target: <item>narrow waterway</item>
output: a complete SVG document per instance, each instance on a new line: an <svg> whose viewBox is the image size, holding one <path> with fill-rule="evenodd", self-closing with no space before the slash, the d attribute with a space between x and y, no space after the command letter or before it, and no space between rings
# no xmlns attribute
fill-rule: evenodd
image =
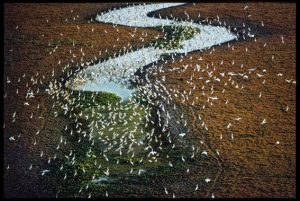
<svg viewBox="0 0 300 201"><path fill-rule="evenodd" d="M148 13L161 9L170 7L184 5L181 3L164 3L160 4L155 4L139 5L117 9L101 14L96 17L97 22L111 23L115 25L123 25L133 27L162 27L167 26L178 27L180 26L198 28L200 32L193 35L193 37L187 40L181 41L181 48L169 49L164 48L160 49L152 46L140 49L100 63L99 64L90 66L80 72L76 77L82 80L81 84L73 84L71 79L71 87L76 90L93 91L100 91L113 93L126 100L131 96L134 90L128 88L128 81L137 70L142 67L159 60L163 54L182 53L186 53L197 50L203 50L222 43L236 39L237 36L227 30L226 28L219 26L204 25L192 22L182 21L176 21L168 19L159 19L147 16Z"/></svg>
<svg viewBox="0 0 300 201"><path fill-rule="evenodd" d="M161 19L146 16L148 13L165 8L184 5L181 3L165 3L157 4L138 5L117 9L97 15L96 20L100 22L111 23L115 26L122 25L133 27L159 27L163 29L168 26L174 29L178 27L191 27L199 31L195 33L188 39L180 41L180 46L175 48L158 47L153 44L135 51L130 51L124 54L85 68L68 81L66 85L76 92L74 105L84 106L73 114L78 124L69 126L77 131L79 128L79 137L77 143L74 143L74 148L78 147L78 143L82 143L81 139L90 138L83 143L91 144L83 152L88 151L87 157L82 156L82 164L95 167L101 170L101 174L91 179L89 183L103 184L108 182L113 183L125 178L146 174L150 175L165 167L179 169L183 167L180 161L187 157L189 150L182 147L173 149L175 145L171 138L170 131L167 135L164 130L168 126L168 118L173 118L174 122L176 117L170 117L168 111L164 113L159 113L168 107L162 102L158 105L148 104L153 97L146 97L146 105L139 102L144 97L134 96L138 89L131 86L130 82L137 71L143 67L161 60L164 55L185 54L192 51L209 49L213 46L236 39L236 36L223 27L204 25L192 22ZM121 101L105 104L95 101L98 93L104 92L116 95L121 98ZM181 128L186 127L186 122L184 126L180 124L180 130L189 130ZM94 157L95 161L91 164L90 157ZM159 127L159 131L155 134L155 129ZM164 141L168 138L167 147ZM182 139L185 133L180 133Z"/></svg>

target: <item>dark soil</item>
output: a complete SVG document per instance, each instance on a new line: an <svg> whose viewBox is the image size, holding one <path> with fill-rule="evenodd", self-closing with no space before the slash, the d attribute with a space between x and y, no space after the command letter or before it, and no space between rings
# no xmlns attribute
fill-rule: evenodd
<svg viewBox="0 0 300 201"><path fill-rule="evenodd" d="M196 91L189 100L188 104L175 100L178 104L178 115L184 113L190 129L189 140L195 141L200 151L208 150L208 158L198 153L196 158L183 166L190 167L190 173L181 170L150 176L135 182L124 182L120 185L112 185L109 191L110 197L172 197L173 193L178 197L211 197L212 193L217 197L251 198L256 197L296 197L296 120L296 85L284 80L296 80L295 33L296 6L292 3L249 3L247 10L242 3L198 3L158 11L163 18L172 15L186 20L185 10L194 21L216 24L217 14L222 24L227 26L236 27L239 33L249 26L256 37L256 43L252 37L233 42L234 50L226 44L214 47L214 51L195 52L187 54L180 63L178 57L174 64L166 64L163 68L180 67L186 64L206 66L211 70L215 67L214 74L225 72L243 72L247 69L256 68L256 71L249 75L250 80L236 79L233 86L228 82L225 93L221 94L225 79L218 83L214 82L214 90L219 99L211 106L206 103L209 90L209 84L205 89L206 96L202 96L202 89L205 79L196 82ZM56 150L61 133L67 123L66 118L54 117L52 103L44 91L50 81L67 77L61 70L65 65L70 64L69 70L78 69L76 65L82 58L84 62L103 59L113 55L129 43L135 48L151 42L159 32L151 29L138 29L134 38L129 35L133 28L118 25L119 33L112 25L87 21L98 13L124 4L8 4L4 5L4 96L4 166L4 197L55 197L54 187L55 183L47 183L40 171L48 167L47 160L55 154L63 154L68 148L68 144ZM193 68L188 68L184 73L166 72L166 86L188 91L192 88L185 82L192 76ZM200 114L209 128L207 132L196 118ZM29 86L35 92L35 98L25 98ZM148 38L143 42L139 38L144 30L148 31ZM230 121L235 125L230 130L225 127ZM233 87L237 84L245 87L242 91ZM242 117L238 123L231 120L237 117ZM265 77L259 78L255 73L265 74ZM203 180L208 177L212 179L209 184ZM267 119L267 124L261 125L262 119ZM16 115L14 123L12 115L16 110ZM32 79L37 80L39 84L33 84ZM202 109L202 104L207 104L206 109ZM195 191L196 184L199 184L199 190ZM14 135L15 141L8 140ZM11 83L5 82L8 76ZM170 194L164 192L165 186ZM49 54L58 45L54 53ZM203 78L210 78L205 73ZM86 56L80 52L81 47ZM284 45L280 39L284 37ZM27 169L33 164L32 170ZM264 68L268 72L262 73ZM230 139L233 132L234 139ZM43 157L39 156L43 150ZM117 36L121 39L116 42ZM200 11L201 17L197 18ZM55 73L52 78L53 68ZM262 97L258 98L261 91ZM156 16L158 12L151 14ZM276 75L282 73L282 77ZM289 110L285 111L287 105Z"/></svg>

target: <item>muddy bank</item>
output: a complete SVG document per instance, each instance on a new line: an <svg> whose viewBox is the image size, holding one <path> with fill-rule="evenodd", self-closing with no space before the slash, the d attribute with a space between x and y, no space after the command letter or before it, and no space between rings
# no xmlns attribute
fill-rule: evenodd
<svg viewBox="0 0 300 201"><path fill-rule="evenodd" d="M159 11L163 17L172 14L177 17L185 17L184 10L196 21L200 11L203 21L206 17L213 22L217 16L228 25L242 27L244 23L257 33L256 41L250 39L234 42L234 48L225 46L215 47L215 51L195 52L187 54L180 63L176 57L176 63L164 65L164 68L170 68L175 65L198 64L205 66L209 64L209 70L213 69L211 62L218 65L223 59L224 65L216 67L216 73L232 71L242 72L241 63L246 69L256 67L259 73L267 69L266 85L262 85L263 80L253 74L250 81L236 80L240 85L244 85L246 90L242 93L229 86L219 102L205 110L201 109L206 99L196 100L194 105L190 102L180 105L177 116L183 113L190 123L190 137L199 147L195 159L184 165L181 171L157 175L134 181L122 181L122 188L117 184L113 185L112 197L171 197L174 192L176 197L211 197L211 192L217 197L295 197L295 171L295 128L296 102L295 85L284 80L296 80L295 67L295 4L265 3L251 3L245 11L244 4L202 4L190 5ZM118 26L120 32L116 33L111 25L92 23L86 21L93 14L116 6L117 4L25 4L5 4L5 22L4 47L5 55L4 82L9 77L11 84L4 83L4 93L8 94L4 101L4 137L5 197L50 197L54 194L49 190L51 185L46 186L40 174L41 167L47 167L47 160L57 152L56 148L60 134L67 122L53 116L52 102L42 93L36 93L38 87L30 81L31 75L36 81L45 83L39 89L46 88L49 81L63 77L61 69L70 62L70 70L76 70L82 56L81 47L86 55L82 58L86 62L111 56L129 42L141 48L144 43L130 36L132 28ZM182 74L166 73L168 86L186 90L190 87L185 82L193 74L192 70L188 70ZM231 120L237 117L242 117L241 123L236 123L234 129L230 132L225 128ZM27 82L37 95L34 99L25 99ZM147 29L149 43L157 35L157 31ZM197 118L200 114L208 126L208 132L203 128ZM198 91L192 97L201 97L200 89L204 83L199 81L196 85ZM222 83L215 86L215 91L221 95ZM208 150L209 157L199 154L204 150ZM111 45L120 36L120 41L115 47ZM173 128L174 132L181 130L177 123ZM266 126L261 126L261 122L265 117L267 121ZM13 112L17 111L15 124L12 117ZM213 182L205 183L204 178L211 178ZM15 136L16 142L8 139L11 135ZM137 28L137 32L140 37L143 31ZM285 44L281 43L281 36L284 36ZM39 157L43 149L45 157ZM169 192L167 196L164 191L165 186ZM260 27L261 21L265 22L264 27ZM17 81L26 72L26 77ZM29 102L30 106L24 106L25 101ZM28 169L33 162L32 172ZM200 190L194 190L198 183ZM261 91L263 97L257 99ZM53 67L56 73L52 78ZM220 153L220 157L216 153L216 148ZM90 34L93 27L95 34ZM29 118L32 111L34 118ZM73 39L77 41L73 47ZM287 106L289 106L289 111L285 112ZM234 140L230 139L233 132ZM53 51L59 43L59 48ZM199 56L205 60L199 61ZM234 59L236 65L231 65ZM41 79L44 73L46 79ZM190 173L185 171L190 167ZM76 26L80 25L80 32ZM270 60L274 54L274 61ZM227 99L229 104L224 105ZM105 34L105 29L110 34ZM36 134L39 129L41 134ZM37 144L33 145L36 138ZM61 59L61 65L57 64ZM277 76L281 72L283 76ZM223 139L219 139L222 133ZM9 165L9 170L5 169Z"/></svg>
<svg viewBox="0 0 300 201"><path fill-rule="evenodd" d="M188 104L195 115L188 115L190 120L195 121L194 126L191 127L195 137L199 135L197 130L201 128L195 117L200 114L208 126L207 139L213 150L219 149L222 166L222 174L210 192L214 192L216 196L223 197L295 197L295 134L296 124L295 117L296 113L295 106L296 99L295 86L291 82L296 79L295 68L295 4L275 3L249 3L245 10L245 4L209 4L201 3L184 7L160 11L160 15L164 18L171 15L185 19L187 18L185 12L189 14L189 17L196 21L200 12L200 20L217 21L217 16L223 24L240 27L244 24L256 33L254 38L243 39L227 46L216 47L214 51L188 54L182 61L171 65L165 65L165 69L182 65L195 65L208 66L208 70L215 70L216 75L225 72L243 73L247 69L255 68L257 73L267 72L265 76L261 78L253 73L248 81L235 78L235 84L225 88L226 92L222 94L225 82L214 84L214 89L220 100L212 105L206 105L209 109L202 110L201 106L206 103L195 98L201 96L201 88L204 83L200 80L195 86L200 92L195 93ZM161 74L169 78L167 86L179 85L181 90L187 90L190 86L179 80L187 80L194 72L190 69L183 73L180 78L175 74L170 72ZM244 85L245 91L239 91L232 86L240 87ZM227 128L229 122L234 123L234 128L229 130ZM267 119L268 123L264 126L260 125L263 119ZM237 117L241 117L240 123L231 121ZM194 99L195 106L190 105ZM196 60L202 56L202 61ZM210 79L205 74L203 78ZM283 44L281 36L285 39ZM288 105L289 110L285 111ZM276 144L277 140L281 144Z"/></svg>
<svg viewBox="0 0 300 201"><path fill-rule="evenodd" d="M55 117L53 113L58 108L52 108L53 102L48 97L44 91L48 86L49 82L56 79L61 81L66 78L68 73L75 71L81 62L89 62L111 57L129 43L135 48L141 47L146 43L150 43L159 32L152 30L147 30L148 36L143 43L138 37L133 38L129 35L133 30L127 27L118 27L119 33L110 25L89 21L90 16L123 4L20 4L5 4L4 21L5 30L4 37L4 95L6 94L4 101L4 166L10 168L4 173L5 197L52 197L56 195L51 191L53 184L46 184L40 170L47 167L48 159L53 157L55 153L60 151L56 149L62 131L67 123L63 118ZM34 93L35 98L25 98L29 86ZM136 31L137 36L141 36L143 28ZM17 111L14 123L12 116L15 111ZM11 136L15 137L15 141L8 140ZM121 37L118 43L112 42ZM8 77L11 83L5 83ZM26 101L30 105L23 105ZM43 157L39 156L43 150ZM85 55L80 51L81 47ZM29 169L32 163L32 170Z"/></svg>

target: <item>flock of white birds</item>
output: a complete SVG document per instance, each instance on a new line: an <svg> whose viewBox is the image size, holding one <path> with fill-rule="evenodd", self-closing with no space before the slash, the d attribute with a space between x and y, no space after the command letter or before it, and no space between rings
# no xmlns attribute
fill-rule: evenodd
<svg viewBox="0 0 300 201"><path fill-rule="evenodd" d="M92 62L81 64L87 68L71 70L71 64L66 65L61 69L68 75L75 74L65 85L55 77L55 71L51 72L53 80L44 92L39 88L33 92L31 85L44 85L43 81L45 77L38 74L31 76L30 81L26 86L28 88L24 107L28 106L33 98L38 94L48 94L53 103L52 108L60 108L52 114L56 117L61 115L73 122L75 126L66 125L55 148L59 151L63 144L69 143L64 133L71 136L76 134L80 136L76 145L80 147L83 139L87 139L90 147L85 156L94 159L94 165L102 171L100 176L93 175L90 182L95 183L100 183L108 181L113 172L120 163L121 157L128 157L130 165L124 174L130 174L141 175L146 173L151 164L158 163L172 167L178 162L186 163L188 159L193 159L197 154L209 157L209 151L197 145L188 139L191 123L185 113L176 116L180 104L194 106L199 99L205 99L206 103L201 106L203 110L220 100L214 89L214 84L224 83L222 94L226 93L225 87L231 86L242 91L246 86L238 83L234 78L250 79L254 77L265 79L269 70L258 71L255 67L248 68L242 64L243 73L229 72L215 73L216 67L223 65L223 61L211 67L209 63L205 66L201 65L180 65L181 61L185 58L188 52L198 49L206 49L212 53L218 48L212 45L220 45L227 41L249 38L255 42L255 36L249 32L245 32L243 36L238 37L223 27L219 27L220 32L214 27L210 25L202 25L192 21L180 21L175 18L171 20L145 17L148 12L163 8L180 5L174 4L143 4L117 9L113 9L96 17L96 20L110 22L118 33L118 25L126 25L135 27L130 37L135 37L136 27L140 27L169 26L176 30L176 26L199 26L201 31L188 41L184 41L182 49L167 50L150 47L133 50L131 44L123 48L127 52L122 55L115 54L114 57L96 65L89 66ZM193 87L189 90L180 90L175 87L169 89L166 84L168 80L168 76L157 76L163 73L175 72L179 75L183 73L188 69L193 69L192 74L184 81ZM99 91L111 92L124 98L114 103L103 104L97 102L97 95ZM189 143L188 154L182 153L180 161L176 161L168 154L168 150L183 146ZM71 149L69 153L63 157L75 165L77 157ZM199 115L197 119L197 124L201 124L204 130L209 131L204 118ZM237 116L225 127L230 130L236 123L243 120ZM142 70L144 79L134 74L136 71L147 65L151 67ZM39 171L42 176L46 176L51 172L50 167ZM101 152L94 155L92 148L97 145L101 147ZM16 117L20 111L13 111L12 116L12 122L17 124ZM263 117L257 121L262 125L267 124L269 120ZM22 136L7 136L10 141L15 142ZM72 175L64 174L64 180L76 177L77 171ZM191 95L200 90L202 95L194 99ZM160 56L165 53L169 54L169 59L161 60ZM89 183L79 189L78 193L89 188ZM164 68L164 64L171 64L177 62L172 68ZM57 158L56 154L48 159L48 164ZM194 84L201 81L204 85L200 89ZM84 119L89 124L87 129L80 120ZM208 183L215 179L206 177L203 182ZM296 80L284 79L291 84L296 84ZM168 195L169 191L166 187L161 191ZM34 132L38 139L40 127ZM6 76L6 86L12 82ZM84 91L93 91L92 95L87 95ZM28 75L25 74L17 80L25 79ZM130 81L135 81L136 85L132 88ZM44 153L41 149L39 157L43 158ZM195 192L200 188L198 184L194 188ZM233 45L228 42L228 47L234 49ZM148 35L144 32L141 41ZM105 196L114 193L106 191ZM260 91L258 99L264 95ZM13 164L9 164L6 169L10 169ZM206 60L199 56L198 61ZM282 44L284 44L284 38L280 37ZM34 164L32 164L27 168L31 170ZM190 168L186 168L186 172L190 173ZM57 47L49 54L54 54ZM283 72L276 75L283 77ZM9 95L5 92L4 99ZM32 113L29 119L34 119ZM171 197L177 197L174 192ZM87 197L93 197L92 192ZM211 198L216 196L211 192ZM286 113L290 106L286 106ZM228 104L229 99L223 104ZM174 130L173 126L180 129ZM38 143L35 139L34 146ZM81 54L85 55L81 48ZM86 100L90 100L87 106ZM41 108L38 103L37 109ZM275 142L278 146L280 141ZM219 155L218 149L215 153ZM83 172L87 171L82 167ZM217 16L217 21L221 20ZM261 26L265 26L262 21ZM72 86L76 82L76 87ZM63 172L63 167L59 168ZM125 95L121 94L125 91Z"/></svg>

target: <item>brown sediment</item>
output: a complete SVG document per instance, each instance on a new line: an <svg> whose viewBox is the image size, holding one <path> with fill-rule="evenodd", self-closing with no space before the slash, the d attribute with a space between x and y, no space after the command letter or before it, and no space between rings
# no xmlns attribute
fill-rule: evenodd
<svg viewBox="0 0 300 201"><path fill-rule="evenodd" d="M207 124L209 129L206 135L207 141L211 148L220 152L221 169L222 173L216 182L207 192L208 197L212 192L217 197L295 197L295 173L296 169L295 162L295 139L296 129L295 125L296 105L295 85L284 80L296 80L295 69L295 4L289 3L247 3L248 9L244 9L245 4L231 4L225 3L211 4L199 3L199 4L183 6L176 8L159 10L162 18L172 15L186 20L185 10L194 21L201 21L208 18L208 22L202 21L208 25L210 20L216 23L217 15L222 23L225 21L228 26L241 28L243 23L252 28L251 33L255 33L256 42L251 38L241 39L230 46L225 45L214 47L215 51L194 52L187 55L181 63L177 62L171 65L165 65L165 68L189 64L193 65L186 72L179 74L183 81L179 81L177 73L166 73L167 80L166 84L170 87L177 87L188 92L192 88L185 81L189 79L193 72L194 66L198 64L205 68L208 63L208 70L212 71L215 65L214 76L220 77L219 73L226 72L244 73L248 71L244 69L256 68L256 71L249 75L249 80L234 78L235 82L232 86L232 81L221 79L220 83L214 82L214 96L218 96L219 100L211 106L206 103L212 84L205 84L205 79L210 79L207 73L203 74L204 80L194 81L196 89L187 103L193 112L188 117L192 122L192 137L203 134L200 122L195 119L199 113ZM257 77L256 72L262 74L263 69L266 69L265 77ZM245 87L242 91L234 88L237 84ZM221 92L226 81L228 85L223 95ZM200 93L203 85L205 85L205 97ZM229 122L235 126L230 130L226 128ZM267 119L267 124L261 125L262 119ZM200 109L204 103L209 109ZM241 121L233 121L237 117L241 117ZM289 111L285 112L285 107L289 105ZM280 36L284 36L284 44L283 44ZM203 61L196 60L200 57L204 58ZM191 105L193 100L195 101L195 106ZM281 72L283 77L277 76ZM233 132L234 139L230 139ZM199 11L202 16L198 18ZM258 97L261 91L262 97ZM158 12L153 13L156 17ZM226 100L230 101L225 105ZM275 143L279 141L279 146ZM198 96L199 100L194 99ZM223 59L223 65L220 64Z"/></svg>
<svg viewBox="0 0 300 201"><path fill-rule="evenodd" d="M209 63L209 69L213 70L212 61L216 67L214 75L224 72L245 72L245 69L256 68L256 71L249 75L249 80L235 79L235 84L231 86L229 81L225 93L221 94L225 80L214 84L215 94L220 98L214 105L202 110L202 104L206 104L207 96L202 96L200 88L205 84L203 80L196 81L196 93L192 94L189 104L181 104L177 99L180 109L179 114L184 113L191 124L187 124L192 131L188 138L210 153L208 158L198 155L189 174L173 173L167 176L161 175L146 183L126 184L122 187L116 187L115 197L126 197L128 190L132 197L171 197L173 191L177 197L207 197L214 193L216 197L295 197L295 169L295 117L296 113L295 104L295 85L286 82L285 79L295 79L295 4L287 3L248 3L249 8L244 11L244 4L213 3L201 3L160 10L162 17L171 15L185 19L185 10L195 22L204 19L212 20L212 24L218 24L214 20L217 16L228 25L243 30L243 22L252 28L252 33L256 34L257 43L252 37L233 43L234 50L224 45L214 47L215 51L210 54L211 50L190 53L180 62L165 65L166 68L188 64L205 66ZM63 118L54 118L51 100L47 99L44 90L51 79L65 77L60 69L70 62L70 68L75 69L82 56L80 48L85 52L84 63L93 60L95 55L98 59L107 58L124 47L129 42L136 48L154 39L158 32L147 28L148 36L144 42L139 41L139 36L145 29L137 28L137 37L132 38L129 34L134 29L118 25L119 33L109 24L88 22L91 16L110 8L122 6L125 4L4 4L4 63L4 93L8 94L4 101L4 167L10 166L9 170L5 169L4 180L5 197L46 197L53 196L51 189L43 184L46 180L40 176L40 167L48 167L43 164L57 152L55 148L59 140L60 132L68 122ZM167 73L166 86L188 91L192 88L185 82L193 74L193 68L189 68L183 74ZM36 93L37 87L30 82L31 75L40 80L43 74L46 78L40 88L40 96L26 100L26 82ZM197 119L199 113L210 129L206 132ZM62 42L55 53L49 54L56 46L48 46L49 41L56 43ZM267 70L266 76L258 79L256 72L261 73L263 69ZM16 141L8 141L9 136L22 134ZM242 91L234 88L236 83L245 87ZM11 122L13 111L17 111L15 123ZM234 127L229 131L226 127L229 122L233 122ZM213 181L207 184L202 180L209 176ZM44 158L39 160L40 150L44 150ZM164 195L164 186L170 191L169 195ZM191 104L194 97L199 97L194 106ZM260 125L262 119L267 119L267 124ZM237 117L243 118L238 122L231 121ZM199 184L199 190L194 192L195 184ZM6 83L6 75L11 81L10 85ZM70 43L73 39L78 43L74 46ZM208 74L203 74L204 80L209 79ZM34 166L32 170L27 170L32 162ZM283 111L288 104L289 112ZM282 73L284 77L278 77L277 73ZM205 88L208 95L210 85ZM30 106L24 106L24 102L29 102ZM51 77L53 68L56 76ZM33 119L28 118L33 111ZM285 43L280 42L283 35ZM257 97L262 91L262 98ZM39 102L41 109L36 109ZM234 133L234 140L229 136ZM218 148L220 155L215 154ZM36 138L37 144L32 146ZM114 41L120 36L119 42ZM18 87L19 95L15 94ZM228 105L223 104L229 99ZM223 59L224 65L219 65ZM281 141L278 146L275 141ZM201 18L197 18L200 11ZM264 28L260 25L264 21ZM203 61L197 60L201 56ZM17 82L21 76L21 83ZM109 34L104 33L105 28ZM41 133L36 135L38 129ZM270 59L274 54L274 60ZM61 60L60 66L57 60ZM266 84L262 84L265 78ZM222 133L223 139L219 139ZM71 48L72 54L68 53ZM98 54L101 49L102 55ZM234 59L235 65L231 64ZM22 78L24 72L26 77ZM240 68L241 63L244 67Z"/></svg>
<svg viewBox="0 0 300 201"><path fill-rule="evenodd" d="M47 161L49 157L53 158L54 154L61 152L55 149L59 141L60 133L67 123L67 119L60 117L55 118L53 114L57 109L52 108L53 100L48 99L45 91L50 81L55 79L59 81L67 75L61 69L69 63L68 71L77 69L76 63L89 62L104 59L112 56L129 43L136 49L152 41L159 32L147 29L138 29L134 38L129 35L134 29L123 26L117 26L119 32L110 24L87 22L98 13L116 7L126 6L126 4L93 4L89 3L81 4L12 4L6 3L4 7L4 65L4 94L8 94L4 101L4 161L5 167L10 166L9 170L5 171L4 179L5 183L4 192L6 197L44 197L53 196L52 185L47 185L45 178L40 176L40 172L43 168L47 168ZM28 89L26 86L27 82L34 93L36 98L25 98ZM144 30L148 31L148 36L143 43L139 38ZM39 82L34 86L30 80L32 76ZM15 122L12 122L12 114L17 111ZM7 140L11 136L15 136L16 141ZM8 85L6 82L7 75L11 81ZM39 155L43 149L44 154L42 159ZM51 54L49 53L54 50L57 44L58 48ZM40 94L36 93L39 85ZM33 164L32 170L27 169ZM33 118L29 119L32 111ZM80 52L81 47L85 55ZM23 104L28 101L29 106ZM54 69L55 75L51 77ZM19 84L17 78L21 78ZM37 145L33 145L36 139ZM22 77L25 72L26 78ZM120 37L119 42L115 40ZM41 79L44 74L45 79ZM75 46L72 45L75 40ZM15 93L18 88L18 94ZM39 129L40 133L36 134ZM17 137L20 133L20 138Z"/></svg>

